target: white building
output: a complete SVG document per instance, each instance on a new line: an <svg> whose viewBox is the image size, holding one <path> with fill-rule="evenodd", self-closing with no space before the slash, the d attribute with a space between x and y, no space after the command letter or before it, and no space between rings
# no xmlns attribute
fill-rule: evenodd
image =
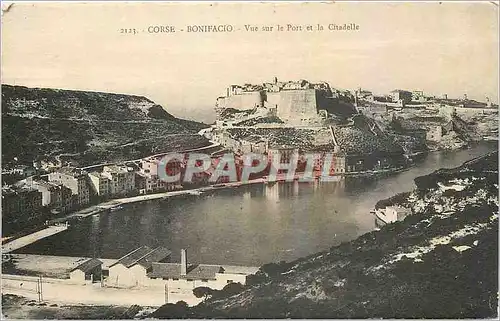
<svg viewBox="0 0 500 321"><path fill-rule="evenodd" d="M136 186L141 194L152 192L159 192L170 191L181 188L180 181L176 182L168 183L163 181L159 178L158 171L160 160L155 158L146 158L141 160L141 166L139 172L136 173ZM168 176L174 176L181 171L182 162L178 161L172 160L167 165L169 171Z"/></svg>
<svg viewBox="0 0 500 321"><path fill-rule="evenodd" d="M85 261L74 268L70 271L70 280L75 282L82 283L87 283L85 281L96 282L101 280L102 270L102 266L103 262L95 258L93 258Z"/></svg>
<svg viewBox="0 0 500 321"><path fill-rule="evenodd" d="M192 304L200 303L201 299L195 297L192 290L198 287L207 287L216 290L221 290L229 283L237 283L246 284L248 275L255 274L259 268L254 267L200 264L188 264L186 249L181 251L181 263L170 263L170 250L160 247L153 250L147 246L143 246L129 253L110 266L106 285L112 287L147 287L153 289L158 289L159 293L166 295L168 303L183 300Z"/></svg>
<svg viewBox="0 0 500 321"><path fill-rule="evenodd" d="M109 275L107 279L107 285L114 287L125 287L148 286L148 280L147 273L152 271L152 262L164 262L170 259L171 252L167 248L160 247L153 249L147 246L142 246L119 259L116 263L109 266Z"/></svg>
<svg viewBox="0 0 500 321"><path fill-rule="evenodd" d="M393 206L388 206L382 209L375 209L375 213L377 220L377 225L383 225L396 222L402 220L411 213L411 210L401 206L395 205Z"/></svg>
<svg viewBox="0 0 500 321"><path fill-rule="evenodd" d="M89 173L89 178L91 187L95 193L96 195L106 197L104 196L108 196L111 194L110 189L111 182L108 176L101 174L103 173L97 172L91 172L93 173Z"/></svg>
<svg viewBox="0 0 500 321"><path fill-rule="evenodd" d="M442 127L438 125L433 125L435 126L428 126L426 134L426 140L429 141L434 142L438 142L442 140L443 132Z"/></svg>
<svg viewBox="0 0 500 321"><path fill-rule="evenodd" d="M125 166L119 165L110 165L105 167L104 165L102 175L106 177L110 180L109 186L109 190L111 195L124 195L135 190L135 173L133 168Z"/></svg>
<svg viewBox="0 0 500 321"><path fill-rule="evenodd" d="M69 167L65 167L55 172L49 173L48 177L50 182L55 182L63 185L71 189L71 190L76 202L79 206L83 206L89 203L90 199L90 191L88 179L88 176L86 172L75 168Z"/></svg>
<svg viewBox="0 0 500 321"><path fill-rule="evenodd" d="M150 287L160 287L166 290L168 297L170 297L169 302L175 303L177 298L184 298L191 302L196 301L192 290L199 287L207 287L216 290L222 290L227 284L236 283L246 284L248 276L254 274L258 271L258 267L230 266L225 265L191 264L188 263L186 249L181 250L181 263L152 263L152 270L148 275Z"/></svg>

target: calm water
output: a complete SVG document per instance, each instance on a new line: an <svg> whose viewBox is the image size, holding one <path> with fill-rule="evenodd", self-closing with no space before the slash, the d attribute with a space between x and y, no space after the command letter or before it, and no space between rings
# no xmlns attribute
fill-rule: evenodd
<svg viewBox="0 0 500 321"><path fill-rule="evenodd" d="M429 155L414 168L387 178L377 179L345 179L339 182L317 183L297 183L247 186L231 190L222 190L201 196L152 201L127 205L124 209L87 218L71 226L69 230L38 242L22 249L18 252L27 253L75 256L94 256L106 258L117 258L141 245L164 246L172 249L175 258L182 248L188 248L189 261L220 264L260 265L271 261L290 260L326 249L341 242L351 240L364 233L374 229L374 218L369 213L377 201L414 188L414 178L444 167L456 167L465 161L484 154L497 148L497 144L482 144L467 150L433 153Z"/></svg>

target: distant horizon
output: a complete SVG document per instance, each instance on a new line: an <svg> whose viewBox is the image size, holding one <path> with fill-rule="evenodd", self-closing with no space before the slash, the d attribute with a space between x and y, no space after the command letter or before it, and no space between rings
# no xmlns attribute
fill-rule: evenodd
<svg viewBox="0 0 500 321"><path fill-rule="evenodd" d="M186 117L186 115L176 113L176 110L170 110L162 104L153 99L146 94L122 92L106 91L95 89L87 89L69 88L38 86L32 86L21 84L3 83L0 85L17 86L38 89L66 90L69 91L92 92L112 94L134 96L143 97L150 100L159 105L171 114L178 118L196 121L198 122L211 123L215 121L215 102L218 96L214 98L214 102L211 106L211 111L207 109L205 117L212 116L214 118L210 120L197 118ZM385 96L391 92L381 93L372 91L370 88L361 86L361 89L370 91L375 94ZM341 88L333 86L328 82L331 88L347 90L354 94L355 89L347 88ZM413 89L397 87L391 90L399 89L400 90L417 91L420 89ZM427 97L434 97L438 98L439 94L435 94L424 92ZM485 100L475 99L472 97L468 97L469 100L474 100L480 102L485 102ZM464 96L452 97L448 95L448 99L460 99ZM288 79L284 81L291 81L298 80L300 79ZM301 79L308 80L309 79L299 78ZM497 103L492 101L492 103L497 104ZM226 85L229 86L234 83Z"/></svg>
<svg viewBox="0 0 500 321"><path fill-rule="evenodd" d="M213 120L209 121L205 119L191 118L181 114L176 114L175 111L170 110L160 103L151 98L147 95L141 94L123 92L105 91L97 89L87 89L67 88L39 86L32 86L21 84L2 83L1 85L16 86L25 87L35 89L41 89L64 90L70 91L91 92L112 94L132 96L143 97L150 100L164 108L168 112L178 118L186 119L196 121L198 122L211 123L215 121L215 102L218 96L214 97L211 115L213 114ZM390 92L381 93L372 91L371 88L360 86L361 89L371 91L373 94L385 96L389 94ZM331 83L327 82L331 88L346 90L350 91L353 95L356 89L334 87ZM397 87L390 90L396 90L419 91L419 89L414 89ZM440 94L428 93L424 91L424 95L428 97L434 97L439 98ZM284 81L306 80L312 83L316 82L303 78L298 79L287 79ZM468 100L473 100L485 103L485 100L475 99L472 97L468 97ZM448 99L460 99L464 96L452 97L448 95ZM226 86L226 88L231 85L243 85L232 83ZM262 83L251 83L257 85ZM493 105L498 103L492 101Z"/></svg>
<svg viewBox="0 0 500 321"><path fill-rule="evenodd" d="M498 7L487 2L359 3L239 3L195 4L150 2L146 3L15 3L2 18L2 82L19 86L105 92L144 96L162 106L170 113L178 117L206 122L213 122L215 100L232 84L269 82L275 77L284 80L307 79L312 82L326 81L334 88L354 90L359 87L381 95L395 89L420 90L432 96L462 97L466 93L470 99L484 102L488 96L492 103L498 104ZM333 22L337 24L352 23L359 25L359 32L246 32L243 25L326 25ZM231 24L243 30L230 33L194 33L156 34L148 33L148 26L172 25L180 28L188 25L218 25ZM136 28L142 32L136 35L119 34L122 27Z"/></svg>

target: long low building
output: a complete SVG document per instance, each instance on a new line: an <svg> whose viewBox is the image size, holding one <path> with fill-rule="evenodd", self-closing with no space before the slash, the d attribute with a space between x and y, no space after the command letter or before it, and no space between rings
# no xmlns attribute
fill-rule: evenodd
<svg viewBox="0 0 500 321"><path fill-rule="evenodd" d="M178 263L153 263L152 268L152 272L148 274L151 286L164 286L165 284L170 291L181 290L191 290L197 287L208 287L212 289L219 290L223 288L230 283L237 283L246 284L247 276L257 272L258 268L246 267L230 266L202 264L187 265L184 274L182 264Z"/></svg>
<svg viewBox="0 0 500 321"><path fill-rule="evenodd" d="M147 246L143 246L124 256L109 267L109 276L106 281L106 285L112 287L164 287L175 293L177 291L191 293L194 288L202 286L218 290L230 283L238 283L245 284L247 280L247 276L256 273L259 267L232 266L222 265L198 264L189 264L187 258L187 251L182 248L180 263L176 263L170 262L170 258L171 252L163 247L152 249Z"/></svg>

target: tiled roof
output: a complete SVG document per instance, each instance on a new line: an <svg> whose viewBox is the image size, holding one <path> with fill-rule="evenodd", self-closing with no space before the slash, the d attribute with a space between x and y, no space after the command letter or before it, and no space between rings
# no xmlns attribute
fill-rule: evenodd
<svg viewBox="0 0 500 321"><path fill-rule="evenodd" d="M188 274L187 272L186 278L197 279L215 279L215 277L216 273L220 273L225 271L224 270L221 266L209 265L205 265L201 264L194 267L190 270L188 268Z"/></svg>
<svg viewBox="0 0 500 321"><path fill-rule="evenodd" d="M149 247L147 246L143 246L127 254L121 258L115 263L110 266L111 267L115 265L120 264L124 265L125 267L129 267L137 263L138 259L139 260L152 251L153 250Z"/></svg>
<svg viewBox="0 0 500 321"><path fill-rule="evenodd" d="M151 266L153 262L160 262L167 258L171 256L171 251L163 247L158 247L136 262L140 265L147 269L149 269Z"/></svg>
<svg viewBox="0 0 500 321"><path fill-rule="evenodd" d="M181 270L181 264L177 263L152 263L152 272L148 274L149 277L156 278L171 278L194 279L200 280L203 279L212 279L212 280L216 278L216 273L223 273L224 269L220 266L214 265L208 265L202 264L191 266L189 267L186 275L182 276L180 272Z"/></svg>
<svg viewBox="0 0 500 321"><path fill-rule="evenodd" d="M147 275L150 277L156 278L154 277L163 278L180 278L180 274L181 266L179 263L161 263L153 262L152 265L152 272Z"/></svg>
<svg viewBox="0 0 500 321"><path fill-rule="evenodd" d="M72 272L76 270L80 270L86 273L91 271L98 266L102 265L104 263L103 262L95 258L94 258L87 260L74 268L70 271Z"/></svg>
<svg viewBox="0 0 500 321"><path fill-rule="evenodd" d="M139 264L147 269L151 267L151 263L155 262L159 262L163 260L171 255L171 251L163 247L159 247L152 249L147 246L143 246L129 253L121 258L115 263L110 266L111 267L118 264L121 264L128 268L137 264Z"/></svg>
<svg viewBox="0 0 500 321"><path fill-rule="evenodd" d="M78 177L86 175L86 172L74 167L68 166L64 167L62 167L57 170L57 172L75 177Z"/></svg>

